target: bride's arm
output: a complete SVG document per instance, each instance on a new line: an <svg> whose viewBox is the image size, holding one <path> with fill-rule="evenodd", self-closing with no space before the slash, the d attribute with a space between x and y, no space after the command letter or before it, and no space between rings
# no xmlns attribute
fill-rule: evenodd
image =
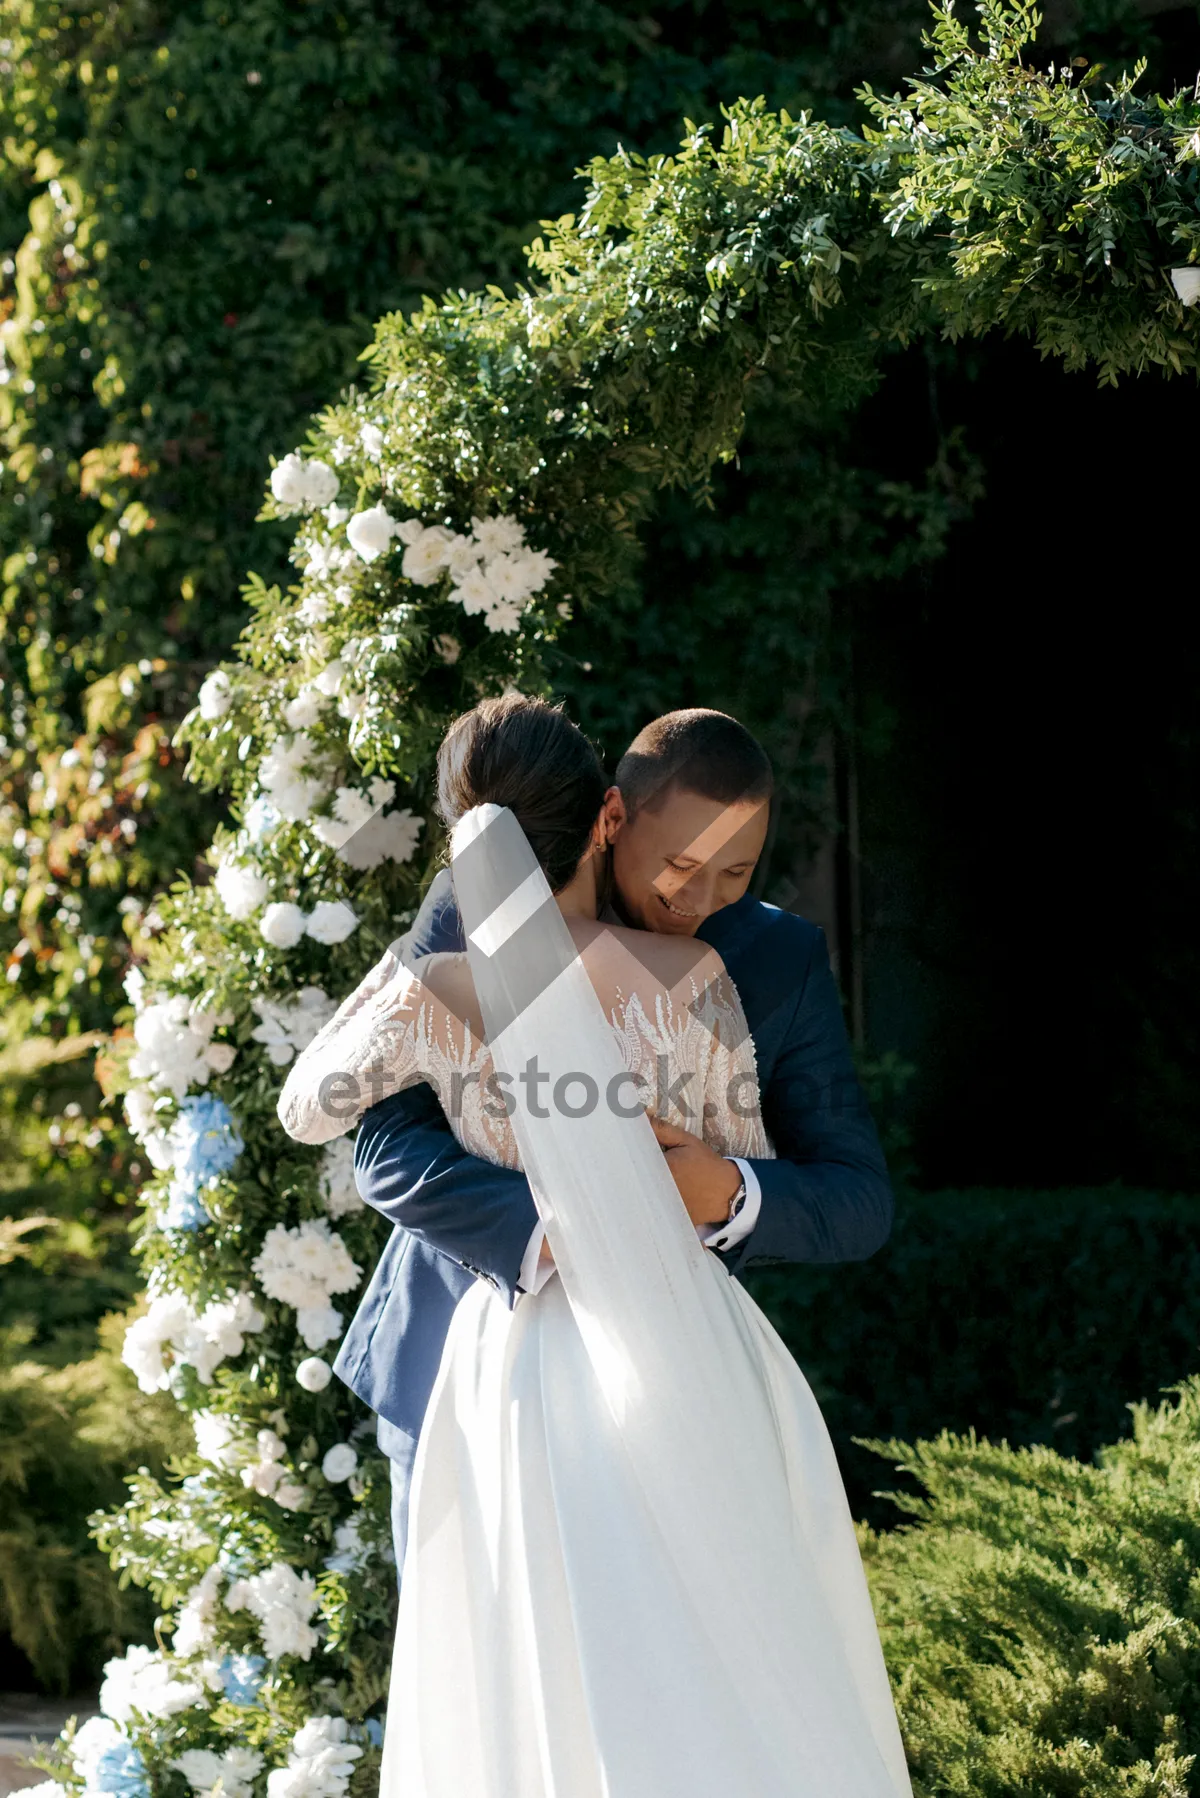
<svg viewBox="0 0 1200 1798"><path fill-rule="evenodd" d="M418 979L390 948L291 1067L276 1106L284 1130L297 1141L322 1144L350 1130L370 1106L423 1078L416 1065L413 1023L424 992Z"/></svg>

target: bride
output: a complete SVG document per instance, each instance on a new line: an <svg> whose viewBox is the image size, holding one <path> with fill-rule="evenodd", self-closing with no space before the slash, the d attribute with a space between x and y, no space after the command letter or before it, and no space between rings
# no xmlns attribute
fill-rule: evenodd
<svg viewBox="0 0 1200 1798"><path fill-rule="evenodd" d="M753 1046L736 992L718 957L697 940L633 931L600 920L607 852L605 815L580 814L563 879L563 843L535 855L508 800L529 791L531 770L511 765L501 716L465 778L462 729L451 731L441 757L454 885L469 952L428 957L408 969L390 951L293 1067L278 1106L288 1132L319 1142L350 1128L364 1104L424 1079L433 1086L461 1143L475 1154L525 1170L537 1200L550 1276L511 1309L480 1279L456 1309L417 1452L384 1747L381 1798L907 1798L911 1787L861 1563L832 1447L811 1389L766 1318L692 1228L645 1110L698 1129L723 1156L770 1156L758 1108ZM681 1117L675 1102L691 1088L697 1103Z"/></svg>

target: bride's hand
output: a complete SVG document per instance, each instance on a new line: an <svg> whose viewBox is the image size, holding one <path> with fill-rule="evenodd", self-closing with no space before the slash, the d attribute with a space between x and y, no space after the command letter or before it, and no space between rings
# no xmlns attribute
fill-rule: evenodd
<svg viewBox="0 0 1200 1798"><path fill-rule="evenodd" d="M741 1183L741 1174L735 1163L722 1157L699 1137L651 1116L650 1120L692 1223L698 1226L712 1226L726 1222L730 1205Z"/></svg>

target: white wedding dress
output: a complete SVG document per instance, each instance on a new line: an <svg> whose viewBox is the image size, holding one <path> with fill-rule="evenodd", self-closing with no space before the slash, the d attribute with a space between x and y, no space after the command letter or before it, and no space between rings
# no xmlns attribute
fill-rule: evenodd
<svg viewBox="0 0 1200 1798"><path fill-rule="evenodd" d="M756 1102L753 1050L736 992L714 956L692 1005L642 982L605 1014L512 815L487 806L468 816L456 835L456 885L490 1049L446 1016L408 972L360 991L297 1064L280 1105L290 1131L311 1138L337 1130L314 1115L311 1098L323 1070L347 1068L347 1020L357 1029L357 1066L387 1067L385 1091L428 1079L467 1150L527 1170L558 1272L511 1308L481 1279L456 1308L415 1463L385 1742L381 1798L907 1798L911 1786L853 1527L831 1443L812 1392L781 1340L743 1288L697 1240L646 1118L619 1116L602 1100L585 1116L502 1111L489 1072L518 1072L535 1053L542 1068L575 1076L564 1103L581 1110L589 1076L602 1095L622 1073L644 1075L651 1093L686 1075L704 1098L703 1137L724 1155L770 1156ZM532 999L513 940L554 941L557 972Z"/></svg>

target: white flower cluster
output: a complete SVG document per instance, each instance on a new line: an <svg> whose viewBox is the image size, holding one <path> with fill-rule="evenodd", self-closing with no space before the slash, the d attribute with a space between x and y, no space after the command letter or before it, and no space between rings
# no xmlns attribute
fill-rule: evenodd
<svg viewBox="0 0 1200 1798"><path fill-rule="evenodd" d="M308 1047L337 1009L336 1003L328 997L321 987L304 985L293 997L280 1000L262 998L253 1000L252 1004L261 1021L251 1032L252 1039L264 1045L271 1064L281 1067L287 1065L295 1055Z"/></svg>
<svg viewBox="0 0 1200 1798"><path fill-rule="evenodd" d="M219 669L211 672L204 680L198 694L198 707L202 720L213 722L228 714L232 703L232 684L228 675Z"/></svg>
<svg viewBox="0 0 1200 1798"><path fill-rule="evenodd" d="M106 1663L98 1701L104 1716L119 1725L129 1724L135 1712L150 1720L162 1720L200 1703L205 1696L203 1686L195 1681L176 1678L162 1652L135 1645L124 1656Z"/></svg>
<svg viewBox="0 0 1200 1798"><path fill-rule="evenodd" d="M343 547L331 540L320 541L299 540L295 548L306 559L304 573L310 578L322 582L336 580L337 576L354 565L355 557L352 549ZM305 622L318 623L328 614L328 600L322 605L312 606L306 618ZM339 508L330 508L325 516L334 528L344 521L346 514ZM310 602L325 597L314 594L309 596ZM341 594L341 603L345 603L350 594Z"/></svg>
<svg viewBox="0 0 1200 1798"><path fill-rule="evenodd" d="M351 1257L342 1240L324 1219L309 1219L292 1228L277 1223L268 1233L251 1267L267 1296L297 1310L297 1330L308 1349L316 1351L341 1335L343 1317L330 1303L331 1296L353 1290L359 1284L362 1270Z"/></svg>
<svg viewBox="0 0 1200 1798"><path fill-rule="evenodd" d="M202 1410L192 1414L192 1421L196 1442L196 1450L201 1459L222 1470L229 1471L236 1466L240 1457L240 1438L235 1420L227 1415Z"/></svg>
<svg viewBox="0 0 1200 1798"><path fill-rule="evenodd" d="M141 1008L134 1022L135 1049L128 1066L131 1076L159 1092L168 1091L181 1099L191 1085L206 1086L212 1073L224 1074L232 1065L237 1053L233 1045L211 1041L216 1028L233 1022L232 1014L202 1009L181 993L152 1001Z"/></svg>
<svg viewBox="0 0 1200 1798"><path fill-rule="evenodd" d="M157 1098L148 1087L135 1087L126 1093L124 1101L125 1113L131 1133L142 1146L151 1165L157 1171L165 1171L173 1166L177 1150L176 1140L170 1127L163 1120L162 1113L170 1109L170 1099L161 1095Z"/></svg>
<svg viewBox="0 0 1200 1798"><path fill-rule="evenodd" d="M197 1798L252 1798L254 1779L264 1766L264 1756L257 1751L237 1745L221 1753L204 1749L189 1749L168 1764L183 1773Z"/></svg>
<svg viewBox="0 0 1200 1798"><path fill-rule="evenodd" d="M319 1182L321 1195L327 1212L334 1219L362 1211L366 1205L358 1191L354 1173L354 1147L352 1137L344 1135L325 1145Z"/></svg>
<svg viewBox="0 0 1200 1798"><path fill-rule="evenodd" d="M225 1608L231 1612L248 1610L259 1622L264 1651L270 1659L276 1660L285 1655L295 1655L307 1662L319 1639L311 1620L317 1605L316 1583L309 1573L298 1574L284 1562L274 1562L265 1571L231 1583L225 1599Z"/></svg>
<svg viewBox="0 0 1200 1798"><path fill-rule="evenodd" d="M70 1752L76 1773L83 1779L83 1798L97 1798L104 1789L100 1776L101 1763L128 1752L130 1745L127 1737L109 1717L96 1716L88 1719L78 1728L70 1745ZM39 1786L35 1791L41 1792L45 1789Z"/></svg>
<svg viewBox="0 0 1200 1798"><path fill-rule="evenodd" d="M369 1563L371 1549L361 1538L361 1517L357 1514L338 1526L334 1536L334 1553L325 1559L323 1565L326 1570L346 1574L359 1572Z"/></svg>
<svg viewBox="0 0 1200 1798"><path fill-rule="evenodd" d="M177 1616L173 1642L173 1652L178 1656L190 1656L206 1652L213 1646L215 1639L216 1608L222 1576L220 1567L213 1564L191 1589Z"/></svg>
<svg viewBox="0 0 1200 1798"><path fill-rule="evenodd" d="M122 1353L123 1362L135 1373L140 1389L147 1393L168 1389L174 1364L192 1364L202 1384L211 1385L215 1368L226 1359L242 1354L246 1335L263 1330L266 1321L249 1292L240 1292L229 1299L212 1301L198 1314L183 1292L171 1291L152 1295L147 1312L132 1323L126 1333ZM174 1361L167 1363L167 1352L171 1353Z"/></svg>
<svg viewBox="0 0 1200 1798"><path fill-rule="evenodd" d="M258 868L237 858L236 853L223 856L218 864L213 884L227 914L236 921L246 921L266 902L270 891L269 882Z"/></svg>
<svg viewBox="0 0 1200 1798"><path fill-rule="evenodd" d="M362 1748L348 1739L348 1725L343 1717L321 1716L308 1719L293 1739L285 1767L273 1770L267 1777L267 1798L343 1798L356 1760L362 1755Z"/></svg>
<svg viewBox="0 0 1200 1798"><path fill-rule="evenodd" d="M291 735L278 738L264 757L258 771L258 780L280 816L292 822L305 821L327 796L331 785L331 763L311 737L303 730Z"/></svg>
<svg viewBox="0 0 1200 1798"><path fill-rule="evenodd" d="M324 945L331 946L345 941L357 927L358 919L352 908L342 900L318 902L308 914L298 905L289 901L275 902L267 906L260 921L260 934L271 946L282 949L292 949L305 935Z"/></svg>
<svg viewBox="0 0 1200 1798"><path fill-rule="evenodd" d="M327 464L319 460L306 460L296 453L289 453L272 470L270 482L273 495L280 506L313 508L327 506L336 500L339 484L337 473Z"/></svg>
<svg viewBox="0 0 1200 1798"><path fill-rule="evenodd" d="M381 503L350 518L346 532L351 548L367 564L386 552L396 538L406 544L401 572L417 586L430 586L448 571L451 578L451 593L469 615L482 614L489 631L514 633L529 599L544 588L557 564L547 553L529 548L522 527L514 516L504 515L485 519L473 518L470 534L459 534L439 525L425 525L418 517L397 522Z"/></svg>
<svg viewBox="0 0 1200 1798"><path fill-rule="evenodd" d="M522 527L515 517L504 515L487 519L473 518L470 535L455 534L440 527L424 527L412 519L397 528L407 545L402 563L403 574L417 585L431 585L445 568L451 575L451 596L459 601L468 615L482 614L490 632L515 633L528 600L544 588L557 563L544 552L529 549Z"/></svg>
<svg viewBox="0 0 1200 1798"><path fill-rule="evenodd" d="M424 821L407 808L385 814L383 809L396 795L393 781L375 777L367 792L348 787L338 787L332 802L332 816L313 818L311 828L321 842L335 850L340 860L356 870L373 869L386 859L401 863L409 861L414 853Z"/></svg>
<svg viewBox="0 0 1200 1798"><path fill-rule="evenodd" d="M289 1477L289 1470L285 1463L287 1445L278 1433L269 1429L261 1429L256 1436L258 1460L243 1468L241 1474L243 1485L262 1496L271 1496L282 1508L296 1513L307 1505L309 1495L307 1488L299 1482Z"/></svg>

